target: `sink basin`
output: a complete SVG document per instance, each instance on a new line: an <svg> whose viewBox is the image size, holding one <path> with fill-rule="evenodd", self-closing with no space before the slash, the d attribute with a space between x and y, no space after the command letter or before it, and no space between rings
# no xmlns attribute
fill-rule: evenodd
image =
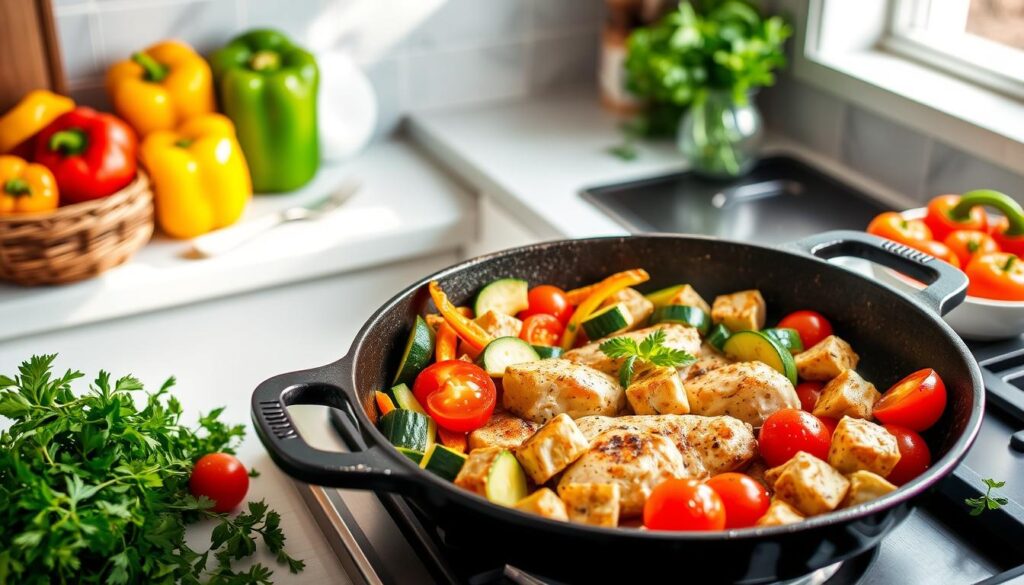
<svg viewBox="0 0 1024 585"><path fill-rule="evenodd" d="M705 179L688 172L586 189L582 196L633 232L660 232L702 234L743 241L770 244L782 243L815 233L835 229L864 229L873 217L887 208L864 193L794 158L779 156L762 159L747 176L731 181Z"/></svg>

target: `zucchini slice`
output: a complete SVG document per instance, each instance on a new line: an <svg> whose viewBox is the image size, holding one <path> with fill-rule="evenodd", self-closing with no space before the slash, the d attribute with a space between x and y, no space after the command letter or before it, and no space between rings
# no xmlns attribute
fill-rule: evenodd
<svg viewBox="0 0 1024 585"><path fill-rule="evenodd" d="M379 429L390 442L397 447L404 448L412 451L425 452L428 447L427 437L430 430L431 419L427 415L410 410L397 409L381 417L379 424Z"/></svg>
<svg viewBox="0 0 1024 585"><path fill-rule="evenodd" d="M398 451L406 456L415 463L420 465L424 457L424 453L419 451L412 450L404 447L396 447Z"/></svg>
<svg viewBox="0 0 1024 585"><path fill-rule="evenodd" d="M655 308L658 308L667 304L669 300L688 285L681 284L654 291L643 296L654 304Z"/></svg>
<svg viewBox="0 0 1024 585"><path fill-rule="evenodd" d="M562 347L552 346L532 345L533 348L541 359L560 358L563 353Z"/></svg>
<svg viewBox="0 0 1024 585"><path fill-rule="evenodd" d="M586 333L589 340L596 341L627 329L632 325L633 320L629 311L624 303L618 303L597 311L582 322L582 327Z"/></svg>
<svg viewBox="0 0 1024 585"><path fill-rule="evenodd" d="M777 341L781 345L787 349L793 354L801 353L804 349L801 337L797 330L790 328L769 328L762 331Z"/></svg>
<svg viewBox="0 0 1024 585"><path fill-rule="evenodd" d="M734 333L724 344L723 350L727 357L740 361L760 361L770 366L786 376L795 386L797 382L797 369L792 354L772 337L760 331L745 330Z"/></svg>
<svg viewBox="0 0 1024 585"><path fill-rule="evenodd" d="M476 298L474 308L476 317L483 315L489 310L508 315L513 315L528 308L528 284L526 280L514 278L505 278L493 281L482 288Z"/></svg>
<svg viewBox="0 0 1024 585"><path fill-rule="evenodd" d="M423 457L420 463L420 467L433 473L446 480L453 481L456 477L463 466L467 459L467 455L440 444L435 444L431 448Z"/></svg>
<svg viewBox="0 0 1024 585"><path fill-rule="evenodd" d="M419 373L427 366L434 354L435 336L434 330L430 327L422 317L417 315L411 331L396 375L393 384L404 384L411 385Z"/></svg>
<svg viewBox="0 0 1024 585"><path fill-rule="evenodd" d="M712 328L706 339L707 342L713 347L719 351L722 351L725 343L731 335L731 331L723 324L719 323Z"/></svg>
<svg viewBox="0 0 1024 585"><path fill-rule="evenodd" d="M520 464L511 451L504 450L496 458L489 469L485 487L485 495L489 501L502 505L511 507L528 494L526 475Z"/></svg>
<svg viewBox="0 0 1024 585"><path fill-rule="evenodd" d="M498 338L490 342L481 353L480 361L482 366L492 377L499 378L503 376L507 366L526 362L537 361L541 359L537 351L530 345L521 339L516 337L507 336Z"/></svg>
<svg viewBox="0 0 1024 585"><path fill-rule="evenodd" d="M435 441L437 427L434 419L427 414L407 385L401 384L392 388L390 392L394 402L398 409L415 412L423 415L428 419L427 440L426 446L420 451L425 452Z"/></svg>
<svg viewBox="0 0 1024 585"><path fill-rule="evenodd" d="M711 318L706 312L699 308L685 305L666 305L654 310L650 320L651 324L666 323L676 323L692 327L695 327L702 337L707 335L711 326Z"/></svg>

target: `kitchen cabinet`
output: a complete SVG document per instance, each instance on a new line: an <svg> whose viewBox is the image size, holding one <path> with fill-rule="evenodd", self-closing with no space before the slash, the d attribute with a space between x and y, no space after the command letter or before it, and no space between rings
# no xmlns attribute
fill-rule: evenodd
<svg viewBox="0 0 1024 585"><path fill-rule="evenodd" d="M545 239L516 217L509 211L493 196L485 192L478 195L477 204L477 222L475 238L463 248L467 258L506 249L535 243Z"/></svg>

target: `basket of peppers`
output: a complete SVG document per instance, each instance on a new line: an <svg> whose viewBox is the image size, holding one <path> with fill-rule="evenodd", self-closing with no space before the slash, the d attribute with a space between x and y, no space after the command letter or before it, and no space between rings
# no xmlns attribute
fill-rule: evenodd
<svg viewBox="0 0 1024 585"><path fill-rule="evenodd" d="M966 300L943 318L964 338L978 340L1004 339L1024 333L1024 208L1011 197L998 191L982 189L958 195L943 195L933 198L926 207L897 212L885 212L876 217L867 228L868 232L898 242L927 253L964 271L969 280ZM874 273L881 280L902 290L920 289L925 285L888 269L873 264Z"/></svg>

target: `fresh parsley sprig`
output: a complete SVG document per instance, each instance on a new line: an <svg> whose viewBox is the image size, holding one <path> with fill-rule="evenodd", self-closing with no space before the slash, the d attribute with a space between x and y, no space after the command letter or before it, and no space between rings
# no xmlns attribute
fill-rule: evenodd
<svg viewBox="0 0 1024 585"><path fill-rule="evenodd" d="M970 512L970 516L978 516L987 510L996 510L1008 503L1008 499L1004 497L992 497L992 493L993 489L998 489L1005 486L1006 481L996 481L990 478L986 478L981 481L987 486L985 495L975 498L966 498L965 503L972 508Z"/></svg>
<svg viewBox="0 0 1024 585"><path fill-rule="evenodd" d="M599 348L606 356L613 358L626 358L619 370L619 380L624 388L630 385L638 363L645 363L657 366L674 367L682 367L693 363L696 359L693 355L683 350L671 348L665 345L666 335L664 329L659 329L646 337L639 343L633 338L623 336L612 338L602 343Z"/></svg>

